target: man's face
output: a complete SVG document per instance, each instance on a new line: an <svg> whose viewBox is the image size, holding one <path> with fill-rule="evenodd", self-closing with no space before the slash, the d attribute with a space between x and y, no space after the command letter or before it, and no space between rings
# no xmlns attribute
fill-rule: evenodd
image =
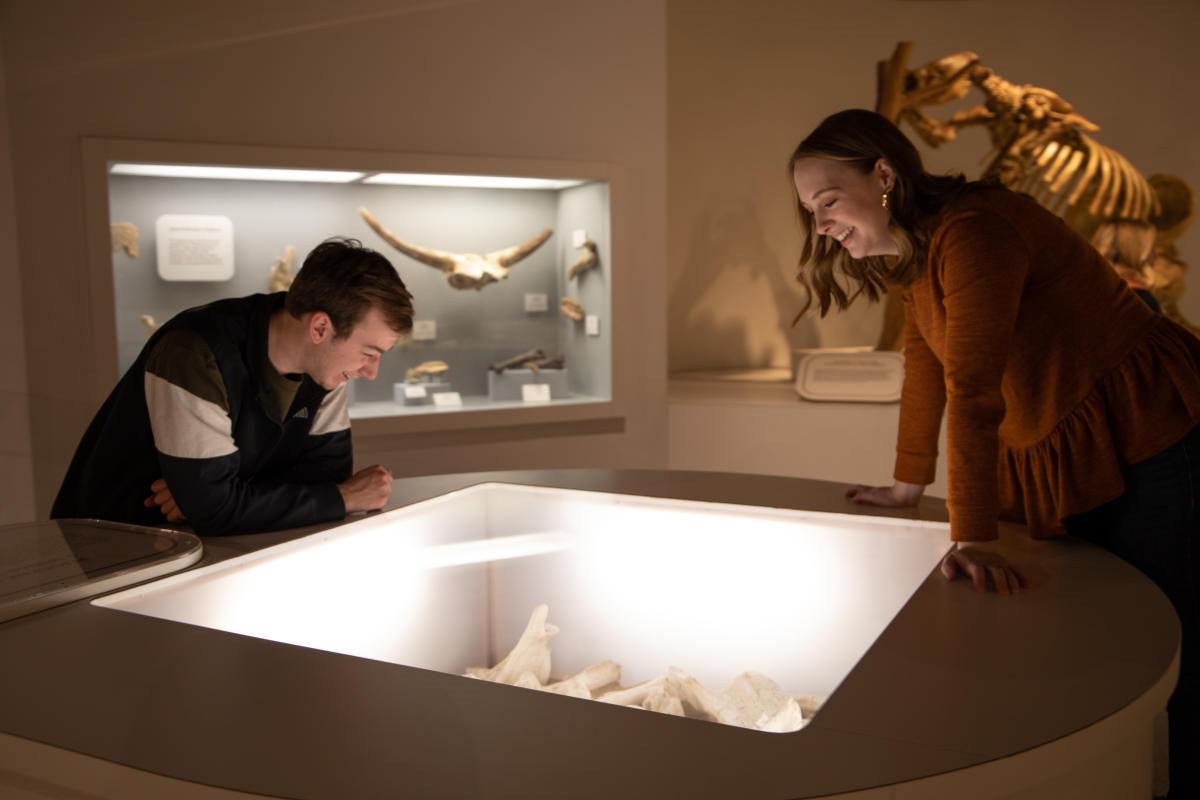
<svg viewBox="0 0 1200 800"><path fill-rule="evenodd" d="M313 356L307 374L322 387L329 390L352 378L362 377L373 379L377 376L380 356L395 344L399 335L388 326L383 315L378 308L372 307L345 338L339 339L333 337L331 324L315 345Z"/></svg>

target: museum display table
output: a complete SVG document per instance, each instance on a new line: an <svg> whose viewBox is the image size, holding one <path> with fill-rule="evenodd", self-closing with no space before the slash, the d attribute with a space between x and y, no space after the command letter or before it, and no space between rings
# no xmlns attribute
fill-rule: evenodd
<svg viewBox="0 0 1200 800"><path fill-rule="evenodd" d="M1095 547L1069 538L1034 543L1017 527L1004 527L1001 541L1013 560L1024 566L1036 586L1014 597L976 594L965 581L947 582L933 570L805 727L793 733L773 734L606 705L99 607L83 600L0 624L0 791L5 797L239 797L612 797L863 798L1149 796L1153 720L1165 705L1177 673L1178 624L1166 598L1140 573ZM487 482L880 517L945 521L945 507L929 499L917 510L870 509L845 503L842 485L810 480L716 473L626 470L486 472L397 480L389 510ZM203 568L331 527L205 539Z"/></svg>

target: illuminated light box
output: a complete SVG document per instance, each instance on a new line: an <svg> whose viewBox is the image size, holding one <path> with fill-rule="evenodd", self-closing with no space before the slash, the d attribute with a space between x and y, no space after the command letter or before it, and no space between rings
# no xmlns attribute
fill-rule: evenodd
<svg viewBox="0 0 1200 800"><path fill-rule="evenodd" d="M498 484L482 484L92 601L95 605L302 646L454 674L497 663L518 641L535 606L549 605L549 622L561 631L550 642L554 677L567 676L606 659L619 663L624 687L667 674L669 667L679 666L710 689L721 690L747 669L765 674L790 694L827 695L843 680L951 546L948 523L776 509Z"/></svg>

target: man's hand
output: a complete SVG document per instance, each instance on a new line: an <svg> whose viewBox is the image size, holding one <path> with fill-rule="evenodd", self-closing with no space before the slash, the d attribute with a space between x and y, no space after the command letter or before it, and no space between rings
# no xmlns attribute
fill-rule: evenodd
<svg viewBox="0 0 1200 800"><path fill-rule="evenodd" d="M1006 595L1018 593L1021 588L1027 588L1031 585L1027 578L1007 561L1005 557L981 543L959 543L941 562L941 571L948 580L952 580L961 575L971 578L976 592L987 592L989 585L999 594Z"/></svg>
<svg viewBox="0 0 1200 800"><path fill-rule="evenodd" d="M348 513L381 509L390 496L393 478L391 472L387 468L377 464L363 469L338 486Z"/></svg>
<svg viewBox="0 0 1200 800"><path fill-rule="evenodd" d="M163 478L159 478L150 485L151 495L144 500L144 507L151 508L157 506L169 522L180 522L186 520L174 500L171 492Z"/></svg>
<svg viewBox="0 0 1200 800"><path fill-rule="evenodd" d="M922 496L925 489L924 485L904 483L897 481L891 486L875 487L863 485L857 485L846 491L845 497L855 503L881 506L896 507L915 506Z"/></svg>

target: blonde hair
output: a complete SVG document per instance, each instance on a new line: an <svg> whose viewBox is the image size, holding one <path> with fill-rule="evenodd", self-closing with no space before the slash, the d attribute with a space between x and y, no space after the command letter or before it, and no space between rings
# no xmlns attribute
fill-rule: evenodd
<svg viewBox="0 0 1200 800"><path fill-rule="evenodd" d="M805 239L799 260L798 281L807 292L807 302L793 321L794 325L816 299L822 318L834 304L843 310L864 293L873 302L892 285L904 288L916 281L926 269L927 249L938 214L970 185L961 174L940 176L925 172L918 150L894 124L875 112L854 108L827 117L800 144L789 159L789 179L799 159L818 158L842 161L868 175L881 158L891 166L896 179L886 198L891 217L887 229L899 253L897 257L871 256L856 260L836 243L816 233L814 217L802 206L793 190L793 200ZM838 273L850 279L849 291L838 282Z"/></svg>

